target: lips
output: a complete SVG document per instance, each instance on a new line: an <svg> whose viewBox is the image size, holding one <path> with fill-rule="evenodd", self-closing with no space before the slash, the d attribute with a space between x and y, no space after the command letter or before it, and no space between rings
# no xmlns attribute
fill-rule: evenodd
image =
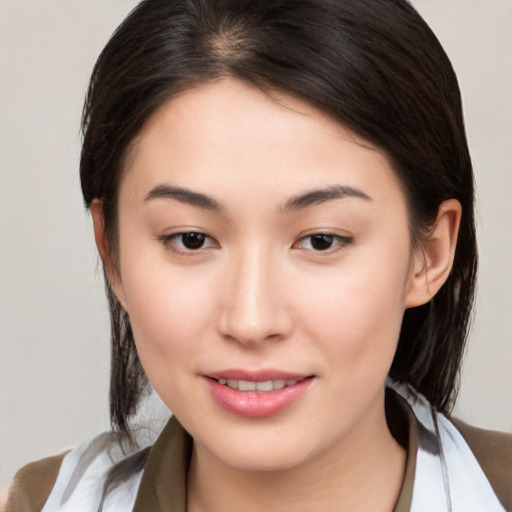
<svg viewBox="0 0 512 512"><path fill-rule="evenodd" d="M226 371L211 373L204 375L209 386L212 396L219 405L230 413L240 416L254 418L270 416L278 413L292 405L300 396L304 394L313 380L313 376L269 370L254 372L239 370L226 370Z"/></svg>

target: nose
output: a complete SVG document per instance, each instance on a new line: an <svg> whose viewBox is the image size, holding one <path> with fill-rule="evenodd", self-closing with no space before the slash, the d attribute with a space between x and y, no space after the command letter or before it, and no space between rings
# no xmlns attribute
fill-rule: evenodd
<svg viewBox="0 0 512 512"><path fill-rule="evenodd" d="M259 251L247 251L235 261L230 262L226 280L224 284L222 307L219 320L219 330L224 337L230 339L247 346L257 346L264 341L284 339L289 335L293 327L293 319L286 299L288 294L276 261Z"/></svg>

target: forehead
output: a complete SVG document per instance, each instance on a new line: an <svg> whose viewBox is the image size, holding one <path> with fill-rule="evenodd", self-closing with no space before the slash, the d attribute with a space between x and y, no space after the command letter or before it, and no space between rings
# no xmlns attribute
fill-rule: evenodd
<svg viewBox="0 0 512 512"><path fill-rule="evenodd" d="M139 135L122 183L127 182L132 193L147 193L153 186L169 182L176 186L197 189L215 196L243 192L247 195L256 195L273 190L294 195L302 190L339 184L350 187L376 189L382 193L392 191L395 196L400 188L387 157L369 143L306 102L283 93L274 92L271 96L235 80L226 79L188 89L164 103L148 121Z"/></svg>

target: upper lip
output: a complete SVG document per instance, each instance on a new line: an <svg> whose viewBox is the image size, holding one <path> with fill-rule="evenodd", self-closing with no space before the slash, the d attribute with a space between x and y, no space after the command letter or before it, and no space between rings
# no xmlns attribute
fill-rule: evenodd
<svg viewBox="0 0 512 512"><path fill-rule="evenodd" d="M222 379L226 379L241 380L253 382L263 382L271 380L299 380L313 376L309 374L291 372L273 369L250 370L244 369L228 369L214 372L210 372L203 374L206 377L217 380Z"/></svg>

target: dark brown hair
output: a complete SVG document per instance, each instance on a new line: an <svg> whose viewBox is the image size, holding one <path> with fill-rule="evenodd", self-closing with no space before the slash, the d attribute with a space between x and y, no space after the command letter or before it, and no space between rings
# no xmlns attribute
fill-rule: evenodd
<svg viewBox="0 0 512 512"><path fill-rule="evenodd" d="M454 401L473 300L477 255L476 250L473 205L474 195L472 169L465 135L459 89L450 61L432 31L409 3L402 0L145 0L131 13L113 35L95 65L83 113L83 143L80 171L84 198L87 206L97 197L102 204L110 250L115 261L117 249L117 201L119 181L130 146L146 121L162 103L184 88L223 77L235 78L271 94L273 90L283 91L308 101L381 149L389 157L407 197L412 238L420 242L434 222L441 202L452 197L460 201L463 211L453 271L437 295L426 305L405 311L397 352L390 371L391 378L411 384L440 410L447 413ZM138 359L129 320L107 283L112 324L111 415L113 426L128 434L127 419L134 411L147 379Z"/></svg>

